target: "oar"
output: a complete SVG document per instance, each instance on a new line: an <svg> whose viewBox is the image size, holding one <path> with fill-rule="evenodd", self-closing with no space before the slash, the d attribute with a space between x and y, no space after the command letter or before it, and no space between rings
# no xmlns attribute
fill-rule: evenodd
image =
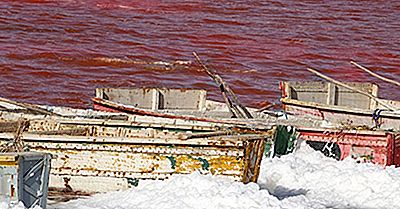
<svg viewBox="0 0 400 209"><path fill-rule="evenodd" d="M0 97L0 102L3 102L18 106L25 108L32 111L38 112L45 115L55 115L60 116L60 115L53 112L47 110L38 106L33 104L29 104L18 102L4 98Z"/></svg>
<svg viewBox="0 0 400 209"><path fill-rule="evenodd" d="M193 54L200 65L206 72L217 84L219 86L226 104L227 104L230 111L235 117L246 118L253 118L253 117L246 107L242 105L239 101L237 97L234 93L229 87L223 80L220 76L208 69L206 65L202 62L196 52L193 52ZM233 98L231 99L230 97L229 99L229 95Z"/></svg>
<svg viewBox="0 0 400 209"><path fill-rule="evenodd" d="M368 93L352 87L348 85L324 75L316 70L315 70L311 68L307 68L307 70L315 74L320 77L333 83L348 89L353 91L364 95L369 97L377 102L383 106L387 108L392 111L396 111L396 109L392 107L378 98Z"/></svg>
<svg viewBox="0 0 400 209"><path fill-rule="evenodd" d="M363 70L371 75L380 79L387 82L400 86L400 82L395 81L385 77L379 75L373 72L365 67L364 67L357 63L353 61L350 61L350 63L354 65L360 69Z"/></svg>

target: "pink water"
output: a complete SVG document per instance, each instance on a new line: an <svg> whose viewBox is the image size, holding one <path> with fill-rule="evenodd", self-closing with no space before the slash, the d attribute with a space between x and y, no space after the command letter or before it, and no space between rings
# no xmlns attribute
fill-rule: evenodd
<svg viewBox="0 0 400 209"><path fill-rule="evenodd" d="M350 65L349 61L354 60L389 78L400 81L400 1L283 1L171 1L144 0L135 2L125 1L24 0L16 1L1 1L0 9L0 96L26 102L81 107L88 107L95 87L157 86L199 88L208 90L211 98L221 100L218 89L210 78L195 64L192 52L196 51L205 62L220 74L238 95L240 100L247 105L259 105L265 101L275 102L280 96L278 81L321 80L304 69L308 65L340 81L353 81L376 82L380 87L380 96L400 100L399 87L387 84ZM190 65L178 65L167 67L150 63L158 61L173 62L177 60L194 62Z"/></svg>

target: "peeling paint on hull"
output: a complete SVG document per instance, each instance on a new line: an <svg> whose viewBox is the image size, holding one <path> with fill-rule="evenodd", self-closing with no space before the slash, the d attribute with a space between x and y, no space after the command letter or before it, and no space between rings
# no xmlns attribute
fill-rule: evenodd
<svg viewBox="0 0 400 209"><path fill-rule="evenodd" d="M74 124L67 121L48 120L32 120L29 128L19 136L24 140L24 145L31 151L45 152L53 155L51 170L50 187L65 188L67 183L74 190L89 192L100 192L123 189L133 186L143 179L164 179L174 175L184 175L197 171L202 173L223 176L246 183L257 181L260 163L263 156L265 141L272 140L274 133L273 129L262 134L247 134L228 131L224 132L190 132L178 128L165 129L140 128L132 126L113 126L94 124ZM13 139L15 134L3 131L0 135L0 141L9 141ZM74 133L70 130L81 130Z"/></svg>

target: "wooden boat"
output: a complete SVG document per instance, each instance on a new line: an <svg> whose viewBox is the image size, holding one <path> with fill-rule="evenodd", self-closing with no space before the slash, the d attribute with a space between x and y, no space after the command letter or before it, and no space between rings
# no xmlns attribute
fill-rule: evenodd
<svg viewBox="0 0 400 209"><path fill-rule="evenodd" d="M361 126L372 127L385 130L400 130L400 105L400 101L385 100L379 99L399 111L389 111L379 103L367 96L344 88L328 82L281 82L280 87L282 91L282 97L281 102L285 111L292 114L314 118L328 121L335 124L341 124L351 126ZM376 97L378 96L378 86L370 83L346 83L355 88L368 93Z"/></svg>
<svg viewBox="0 0 400 209"><path fill-rule="evenodd" d="M260 163L264 153L265 143L273 144L274 130L273 126L261 130L245 131L239 125L213 122L146 116L119 114L59 107L41 107L57 115L47 115L31 112L21 107L7 107L0 111L0 147L5 148L20 138L24 148L33 151L51 153L54 157L51 163L50 180L50 188L70 189L88 192L102 192L128 188L137 185L138 181L144 179L163 179L173 175L184 175L196 171L207 174L220 175L247 183L257 181ZM28 121L28 125L23 126L21 121Z"/></svg>
<svg viewBox="0 0 400 209"><path fill-rule="evenodd" d="M363 162L367 162L378 163L384 165L393 165L400 166L400 113L385 111L379 111L384 108L374 100L365 95L348 90L330 83L322 82L283 82L279 85L282 91L282 97L281 102L285 111L291 114L327 121L330 126L325 128L299 127L300 138L305 139L313 147L335 157L337 159L343 159L347 157L351 157ZM367 83L346 83L352 87L366 92L376 97L378 96L378 85ZM400 102L396 101L382 100L386 103L396 108L400 108Z"/></svg>
<svg viewBox="0 0 400 209"><path fill-rule="evenodd" d="M206 99L206 90L188 89L154 88L96 88L96 97L92 99L93 103L93 107L95 110L115 112L121 112L139 115L145 115L168 118L177 118L200 121L205 121L216 122L215 118L231 118L232 116L226 104Z"/></svg>
<svg viewBox="0 0 400 209"><path fill-rule="evenodd" d="M350 157L357 160L359 162L369 162L387 166L394 165L397 167L400 166L400 132L394 132L382 130L377 130L373 131L369 130L350 130L326 128L316 128L302 127L296 130L299 132L299 138L306 141L313 148L322 152L327 156L340 160Z"/></svg>

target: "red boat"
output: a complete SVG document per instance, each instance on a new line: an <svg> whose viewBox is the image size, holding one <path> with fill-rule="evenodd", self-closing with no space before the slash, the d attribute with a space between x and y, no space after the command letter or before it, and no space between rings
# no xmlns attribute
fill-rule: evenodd
<svg viewBox="0 0 400 209"><path fill-rule="evenodd" d="M300 132L300 138L307 141L308 144L315 149L320 150L326 155L333 157L339 160L342 160L348 157L351 157L359 162L368 162L377 163L383 165L391 165L400 166L400 132L380 131L358 130L321 129L311 128L301 128L297 130Z"/></svg>

